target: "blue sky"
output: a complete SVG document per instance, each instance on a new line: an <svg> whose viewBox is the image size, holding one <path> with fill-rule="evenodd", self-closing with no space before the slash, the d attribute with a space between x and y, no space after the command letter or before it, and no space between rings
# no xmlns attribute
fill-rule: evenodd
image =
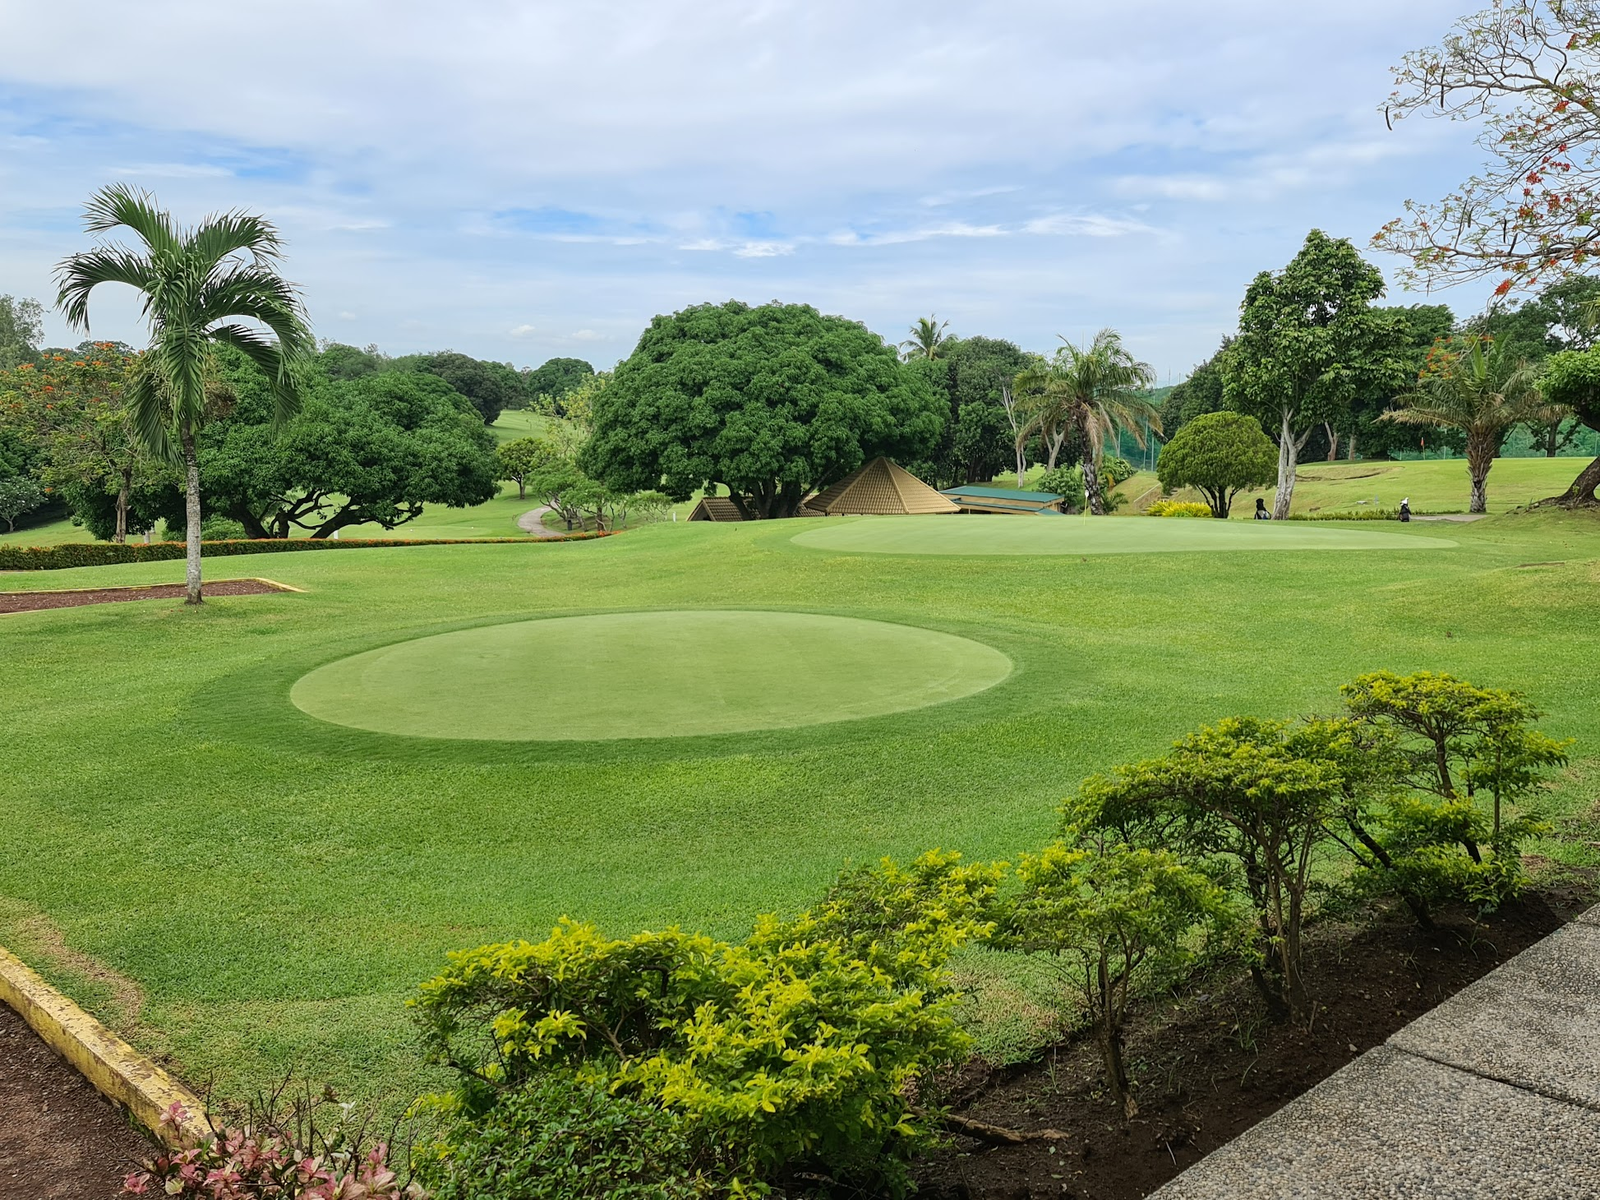
<svg viewBox="0 0 1600 1200"><path fill-rule="evenodd" d="M87 242L78 225L82 200L111 180L148 187L182 219L238 205L272 216L289 240L288 274L303 287L318 336L400 352L447 348L530 366L559 353L607 366L627 355L650 316L711 299L807 301L898 340L913 318L934 312L957 333L1007 337L1038 351L1113 325L1166 381L1179 379L1233 328L1242 291L1255 272L1283 265L1313 225L1361 244L1409 198L1436 199L1480 162L1470 126L1420 120L1387 130L1379 109L1401 54L1442 37L1464 0L1217 0L1202 6L1172 0L951 2L508 0L282 0L267 7L153 0L0 5L0 118L0 292L50 300L52 265ZM143 344L132 299L109 292L91 310L95 335ZM1456 289L1437 296L1465 313L1482 306L1483 289ZM50 340L77 339L52 317Z"/></svg>

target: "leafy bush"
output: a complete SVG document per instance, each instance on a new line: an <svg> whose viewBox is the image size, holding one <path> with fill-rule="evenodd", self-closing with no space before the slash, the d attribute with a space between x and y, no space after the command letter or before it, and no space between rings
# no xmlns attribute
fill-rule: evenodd
<svg viewBox="0 0 1600 1200"><path fill-rule="evenodd" d="M1165 493L1187 485L1196 488L1206 497L1209 514L1225 519L1238 492L1265 485L1276 479L1278 452L1254 417L1228 410L1198 415L1175 432L1161 453L1157 463L1157 474Z"/></svg>
<svg viewBox="0 0 1600 1200"><path fill-rule="evenodd" d="M186 548L183 542L161 542L149 544L69 543L45 547L0 546L0 570L48 570L142 562L183 560ZM418 546L510 543L533 544L584 540L610 534L590 532L540 539L518 538L447 539L263 539L202 542L202 556L213 557L307 551Z"/></svg>
<svg viewBox="0 0 1600 1200"><path fill-rule="evenodd" d="M363 1151L359 1134L353 1136L338 1122L322 1133L310 1126L295 1131L285 1120L270 1118L263 1125L221 1129L208 1138L176 1150L165 1150L123 1179L122 1196L174 1197L178 1200L396 1200L422 1200L422 1189L416 1184L401 1185L396 1172L387 1165L388 1145L380 1142ZM179 1127L189 1115L175 1103L162 1118L162 1126Z"/></svg>
<svg viewBox="0 0 1600 1200"><path fill-rule="evenodd" d="M655 1105L612 1093L600 1082L562 1074L539 1075L479 1118L459 1120L416 1164L419 1180L428 1186L433 1200L696 1200L712 1189L694 1168L696 1154L680 1118Z"/></svg>
<svg viewBox="0 0 1600 1200"><path fill-rule="evenodd" d="M939 1118L927 1108L931 1073L962 1058L971 1044L955 1023L942 971L953 948L992 927L986 918L1001 867L962 867L958 856L932 854L905 869L887 861L875 870L847 874L818 908L787 922L764 916L748 942L734 944L672 929L610 941L591 926L564 920L543 943L514 942L459 952L412 1004L433 1059L457 1069L457 1089L426 1103L465 1125L492 1127L505 1101L553 1076L602 1084L611 1095L658 1109L680 1123L694 1172L732 1189L759 1189L804 1170L818 1171L840 1181L902 1195L908 1185L904 1163L932 1140ZM458 1170L449 1144L436 1149L442 1173Z"/></svg>
<svg viewBox="0 0 1600 1200"><path fill-rule="evenodd" d="M1163 498L1155 501L1146 510L1147 516L1187 518L1212 516L1212 511L1207 504L1196 502L1186 502Z"/></svg>

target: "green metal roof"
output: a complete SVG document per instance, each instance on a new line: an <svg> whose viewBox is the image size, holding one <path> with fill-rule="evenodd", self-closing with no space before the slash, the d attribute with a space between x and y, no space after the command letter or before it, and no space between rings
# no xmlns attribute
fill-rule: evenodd
<svg viewBox="0 0 1600 1200"><path fill-rule="evenodd" d="M966 496L1001 499L1027 500L1043 504L1062 499L1060 495L1045 492L975 486L961 486L943 489L943 494L950 496Z"/></svg>

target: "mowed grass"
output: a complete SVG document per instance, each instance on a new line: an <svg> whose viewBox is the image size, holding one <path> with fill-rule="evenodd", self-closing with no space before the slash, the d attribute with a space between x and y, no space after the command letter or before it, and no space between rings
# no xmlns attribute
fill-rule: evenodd
<svg viewBox="0 0 1600 1200"><path fill-rule="evenodd" d="M1088 773L1159 751L1184 730L1235 712L1273 717L1336 710L1338 685L1366 669L1447 670L1483 683L1524 689L1549 710L1548 732L1578 738L1580 760L1548 801L1558 813L1585 812L1594 802L1600 633L1592 599L1600 579L1600 521L1585 514L1537 513L1447 529L1453 547L1000 557L843 553L795 545L795 524L661 524L596 542L394 548L208 560L209 577L268 575L305 591L182 604L143 602L0 617L0 716L7 734L0 786L0 938L188 1077L236 1093L292 1069L354 1097L404 1097L431 1081L417 1056L403 1001L454 949L494 939L541 936L565 913L618 933L671 923L736 937L760 910L794 911L846 864L940 847L1006 859L1052 835L1058 801ZM294 682L320 666L403 640L521 620L602 612L701 609L799 612L893 622L973 640L1010 658L1013 672L988 690L914 710L834 723L683 738L521 742L394 737L319 721L290 702ZM181 581L181 562L0 577L5 589ZM562 695L532 670L494 680L484 701L555 726L568 719ZM129 996L60 955L57 941L136 983L144 1001L136 1017L117 1002ZM1535 845L1537 853L1590 864L1595 852L1580 842ZM707 697L689 686L659 703L689 714ZM1434 539L1439 527L1385 527L1400 539Z"/></svg>
<svg viewBox="0 0 1600 1200"><path fill-rule="evenodd" d="M1471 494L1465 459L1441 460L1301 463L1291 510L1297 514L1351 512L1395 508L1408 497L1414 512L1466 512ZM1502 458L1495 461L1488 479L1488 503L1490 513L1506 512L1562 493L1590 459L1566 458ZM1130 511L1140 512L1162 495L1155 472L1140 472L1117 488L1130 499ZM1235 519L1250 519L1258 495L1271 507L1275 488L1269 487L1237 496L1229 514ZM1174 498L1204 502L1195 489L1180 489Z"/></svg>

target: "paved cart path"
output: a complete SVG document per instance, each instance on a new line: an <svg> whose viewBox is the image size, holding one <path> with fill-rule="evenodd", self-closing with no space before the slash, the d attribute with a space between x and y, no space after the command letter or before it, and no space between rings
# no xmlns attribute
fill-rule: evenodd
<svg viewBox="0 0 1600 1200"><path fill-rule="evenodd" d="M1156 1200L1348 1200L1384 1197L1442 1200L1591 1200L1600 1195L1600 908L1594 909L1470 986L1154 1193Z"/></svg>

